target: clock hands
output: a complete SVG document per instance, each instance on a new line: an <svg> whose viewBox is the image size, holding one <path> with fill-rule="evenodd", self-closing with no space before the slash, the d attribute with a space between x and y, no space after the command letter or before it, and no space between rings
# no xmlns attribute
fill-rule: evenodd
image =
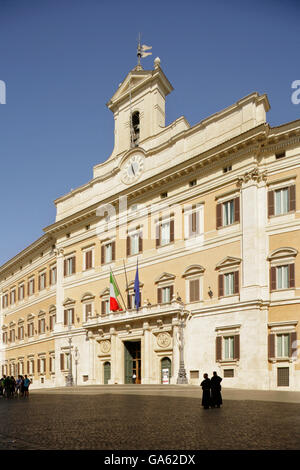
<svg viewBox="0 0 300 470"><path fill-rule="evenodd" d="M131 167L134 177L135 175L135 173L133 168L133 164L131 162Z"/></svg>

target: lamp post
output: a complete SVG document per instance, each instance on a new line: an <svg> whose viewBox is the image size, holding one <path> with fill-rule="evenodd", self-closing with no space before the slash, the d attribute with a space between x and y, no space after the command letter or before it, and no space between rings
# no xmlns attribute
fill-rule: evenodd
<svg viewBox="0 0 300 470"><path fill-rule="evenodd" d="M71 334L68 339L69 345L69 367L68 374L66 380L66 386L70 386L69 387L74 385L73 381L72 368L72 339ZM68 328L70 332L71 330L71 324L69 320L69 324Z"/></svg>
<svg viewBox="0 0 300 470"><path fill-rule="evenodd" d="M80 354L79 356L79 354L78 347L76 347L74 352L75 366L76 373L75 376L75 384L77 387L77 367Z"/></svg>
<svg viewBox="0 0 300 470"><path fill-rule="evenodd" d="M184 334L183 329L185 324L184 319L184 308L182 304L180 315L179 326L179 339L178 339L180 355L180 363L177 380L177 384L186 384L188 383L184 364Z"/></svg>

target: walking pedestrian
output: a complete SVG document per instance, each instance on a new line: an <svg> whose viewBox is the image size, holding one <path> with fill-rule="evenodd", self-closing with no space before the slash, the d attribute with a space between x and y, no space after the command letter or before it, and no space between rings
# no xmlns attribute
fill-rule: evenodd
<svg viewBox="0 0 300 470"><path fill-rule="evenodd" d="M4 378L5 376L1 378L0 381L0 396L3 396L4 394Z"/></svg>
<svg viewBox="0 0 300 470"><path fill-rule="evenodd" d="M201 383L202 391L203 389L202 401L202 405L204 408L205 409L209 409L209 407L211 404L211 397L210 393L211 387L211 383L207 373L206 373L203 375L204 379Z"/></svg>
<svg viewBox="0 0 300 470"><path fill-rule="evenodd" d="M19 399L21 392L21 375L18 375L18 377L16 381L16 397L18 397Z"/></svg>
<svg viewBox="0 0 300 470"><path fill-rule="evenodd" d="M24 382L24 397L28 397L29 395L29 391L30 379L26 376L28 375L25 375Z"/></svg>
<svg viewBox="0 0 300 470"><path fill-rule="evenodd" d="M9 376L3 376L5 377L4 380L4 384L5 396L7 399L10 398L11 391L10 378Z"/></svg>
<svg viewBox="0 0 300 470"><path fill-rule="evenodd" d="M211 393L212 407L213 407L217 406L219 409L221 404L222 406L221 384L222 378L218 376L216 371L213 372L213 376L211 379Z"/></svg>
<svg viewBox="0 0 300 470"><path fill-rule="evenodd" d="M11 376L10 379L10 395L13 399L15 395L16 386L16 382L14 376Z"/></svg>

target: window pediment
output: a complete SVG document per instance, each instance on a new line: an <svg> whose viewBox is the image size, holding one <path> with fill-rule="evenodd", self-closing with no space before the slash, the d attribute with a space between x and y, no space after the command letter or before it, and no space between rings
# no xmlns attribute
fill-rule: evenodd
<svg viewBox="0 0 300 470"><path fill-rule="evenodd" d="M50 306L49 309L49 313L53 313L56 312L56 304L55 306L54 304Z"/></svg>
<svg viewBox="0 0 300 470"><path fill-rule="evenodd" d="M126 289L127 291L135 289L134 288L135 281L131 281L128 285L128 288ZM141 288L145 285L143 283L139 282L139 288Z"/></svg>
<svg viewBox="0 0 300 470"><path fill-rule="evenodd" d="M27 315L27 321L31 320L35 318L35 315L31 313Z"/></svg>
<svg viewBox="0 0 300 470"><path fill-rule="evenodd" d="M155 281L156 284L161 282L170 281L174 281L176 276L172 274L164 272L164 273L159 276Z"/></svg>
<svg viewBox="0 0 300 470"><path fill-rule="evenodd" d="M46 314L46 312L42 310L40 310L38 314L38 317L45 316Z"/></svg>
<svg viewBox="0 0 300 470"><path fill-rule="evenodd" d="M232 257L229 256L225 258L217 264L215 269L218 270L226 269L229 268L233 267L237 267L240 265L241 261L241 259L240 258Z"/></svg>
<svg viewBox="0 0 300 470"><path fill-rule="evenodd" d="M66 298L64 302L63 301L63 306L67 306L70 305L75 304L75 300L70 298Z"/></svg>
<svg viewBox="0 0 300 470"><path fill-rule="evenodd" d="M199 274L203 274L205 270L205 269L203 266L199 265L191 265L187 268L186 268L182 276L182 277L186 277L193 276Z"/></svg>
<svg viewBox="0 0 300 470"><path fill-rule="evenodd" d="M95 299L95 297L92 293L88 292L86 292L81 298L81 302L83 302L93 300Z"/></svg>
<svg viewBox="0 0 300 470"><path fill-rule="evenodd" d="M268 257L268 260L279 260L284 258L295 257L297 256L298 252L299 251L295 249L290 247L281 247L283 248L276 249L271 252Z"/></svg>
<svg viewBox="0 0 300 470"><path fill-rule="evenodd" d="M106 288L100 292L100 297L102 297L106 296L110 294L110 292L109 288Z"/></svg>

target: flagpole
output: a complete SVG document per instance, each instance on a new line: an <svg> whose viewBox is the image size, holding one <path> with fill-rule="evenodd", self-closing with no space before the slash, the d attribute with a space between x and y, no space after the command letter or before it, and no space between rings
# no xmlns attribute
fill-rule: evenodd
<svg viewBox="0 0 300 470"><path fill-rule="evenodd" d="M110 269L113 277L115 281L119 292L125 309L126 312L127 310L126 305L123 298L122 294L117 282L114 274L111 268L110 266Z"/></svg>
<svg viewBox="0 0 300 470"><path fill-rule="evenodd" d="M125 275L126 285L127 295L128 293L129 294L128 288L128 284L127 273L126 271L124 259L123 258L123 263ZM127 296L127 308L129 309L128 299L128 295Z"/></svg>

